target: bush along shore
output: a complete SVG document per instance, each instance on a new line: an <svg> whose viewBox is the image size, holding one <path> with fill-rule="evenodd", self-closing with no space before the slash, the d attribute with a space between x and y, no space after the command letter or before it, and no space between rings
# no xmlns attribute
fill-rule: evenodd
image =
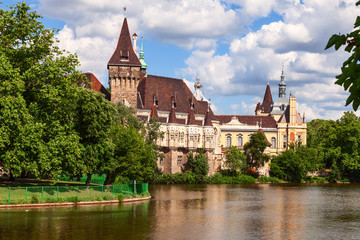
<svg viewBox="0 0 360 240"><path fill-rule="evenodd" d="M245 175L241 174L237 171L233 173L230 171L222 171L209 176L205 176L188 171L184 172L172 174L160 173L155 175L152 180L151 184L243 184L266 183L295 183L291 181L287 181L280 179L276 177L258 176L256 174L250 175ZM347 183L351 181L348 179L343 179L335 181L332 175L326 176L328 177L307 176L298 183Z"/></svg>

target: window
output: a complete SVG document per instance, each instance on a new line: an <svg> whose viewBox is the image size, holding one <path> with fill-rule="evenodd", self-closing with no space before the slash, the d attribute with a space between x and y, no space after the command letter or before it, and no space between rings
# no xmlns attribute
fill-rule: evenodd
<svg viewBox="0 0 360 240"><path fill-rule="evenodd" d="M190 136L190 141L194 141L194 140L193 136Z"/></svg>
<svg viewBox="0 0 360 240"><path fill-rule="evenodd" d="M231 145L231 137L229 134L226 138L226 147L230 147Z"/></svg>
<svg viewBox="0 0 360 240"><path fill-rule="evenodd" d="M180 135L180 139L181 137L180 142L184 142L184 135L183 131Z"/></svg>
<svg viewBox="0 0 360 240"><path fill-rule="evenodd" d="M283 148L286 148L287 146L287 142L286 144L287 140L287 136L285 135L283 135Z"/></svg>
<svg viewBox="0 0 360 240"><path fill-rule="evenodd" d="M273 137L271 139L271 144L272 148L276 148L276 139L277 138Z"/></svg>
<svg viewBox="0 0 360 240"><path fill-rule="evenodd" d="M171 141L175 140L174 139L174 137L173 133L170 137Z"/></svg>
<svg viewBox="0 0 360 240"><path fill-rule="evenodd" d="M182 166L182 157L184 156L178 156L177 159L177 164L178 166Z"/></svg>
<svg viewBox="0 0 360 240"><path fill-rule="evenodd" d="M163 166L163 157L160 157L159 162L160 166Z"/></svg>
<svg viewBox="0 0 360 240"><path fill-rule="evenodd" d="M237 143L238 147L242 147L243 145L243 140L242 135L239 135L237 140L239 141Z"/></svg>
<svg viewBox="0 0 360 240"><path fill-rule="evenodd" d="M208 142L210 142L210 137L206 137L206 142L210 143Z"/></svg>
<svg viewBox="0 0 360 240"><path fill-rule="evenodd" d="M301 135L298 135L298 142L301 143Z"/></svg>

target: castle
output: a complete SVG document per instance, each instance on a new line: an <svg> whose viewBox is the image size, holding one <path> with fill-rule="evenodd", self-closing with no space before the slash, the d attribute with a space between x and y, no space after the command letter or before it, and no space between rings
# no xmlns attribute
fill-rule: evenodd
<svg viewBox="0 0 360 240"><path fill-rule="evenodd" d="M203 148L209 160L210 174L220 170L224 160L224 153L229 146L236 146L240 148L249 140L252 134L260 131L265 135L268 145L265 152L272 156L276 155L288 148L291 143L300 142L306 145L306 124L305 117L301 118L300 114L296 111L296 100L295 96L286 97L286 85L283 73L279 85L279 95L274 103L272 98L269 83L266 88L263 102L257 104L254 115L214 115L209 102L203 99L201 91L202 87L200 79L196 79L194 95L182 79L150 75L146 73L147 66L144 59L144 55L142 43L138 57L136 50L137 35L133 34L133 43L132 41L126 18L125 17L116 48L107 65L109 76L109 86L111 90L111 102L120 102L135 109L137 117L146 121L154 119L161 124L160 129L164 136L157 142L163 157L158 159L158 167L169 174L183 171L186 164L188 153ZM263 169L259 169L260 174L266 174L267 165Z"/></svg>

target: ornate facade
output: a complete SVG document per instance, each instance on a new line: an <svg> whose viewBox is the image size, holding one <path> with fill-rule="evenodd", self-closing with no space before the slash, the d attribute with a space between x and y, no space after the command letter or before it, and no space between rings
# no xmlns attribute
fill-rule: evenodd
<svg viewBox="0 0 360 240"><path fill-rule="evenodd" d="M134 47L131 40L126 17L125 17L116 48L108 63L109 79L109 85L111 89L111 102L121 102L136 109L137 116L146 121L153 119L161 123L160 130L165 136L157 141L163 156L158 159L158 165L164 172L173 173L183 171L186 165L188 153L203 148L209 160L210 173L220 170L222 164L224 160L224 152L228 146L236 146L240 148L248 141L253 133L260 131L264 134L268 142L267 153L273 156L288 148L290 143L300 142L306 145L306 127L305 118L302 119L296 110L296 100L295 96L286 97L286 86L283 73L279 85L279 97L274 103L273 101L269 84L267 85L263 101L258 103L253 116L215 115L212 111L210 104L202 95L200 79L196 79L194 95L182 79L177 79L146 74L146 64L144 60L143 47L141 43L140 58L136 55L136 44L137 34L133 35Z"/></svg>

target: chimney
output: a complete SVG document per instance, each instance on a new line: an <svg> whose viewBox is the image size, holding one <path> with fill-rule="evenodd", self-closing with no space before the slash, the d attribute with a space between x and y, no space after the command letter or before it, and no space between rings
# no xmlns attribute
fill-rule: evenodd
<svg viewBox="0 0 360 240"><path fill-rule="evenodd" d="M132 37L133 39L133 47L135 54L137 50L136 42L137 40L137 36L138 37L136 33L134 33Z"/></svg>
<svg viewBox="0 0 360 240"><path fill-rule="evenodd" d="M296 123L296 98L293 94L292 96L291 94L289 102L290 112L290 123Z"/></svg>

